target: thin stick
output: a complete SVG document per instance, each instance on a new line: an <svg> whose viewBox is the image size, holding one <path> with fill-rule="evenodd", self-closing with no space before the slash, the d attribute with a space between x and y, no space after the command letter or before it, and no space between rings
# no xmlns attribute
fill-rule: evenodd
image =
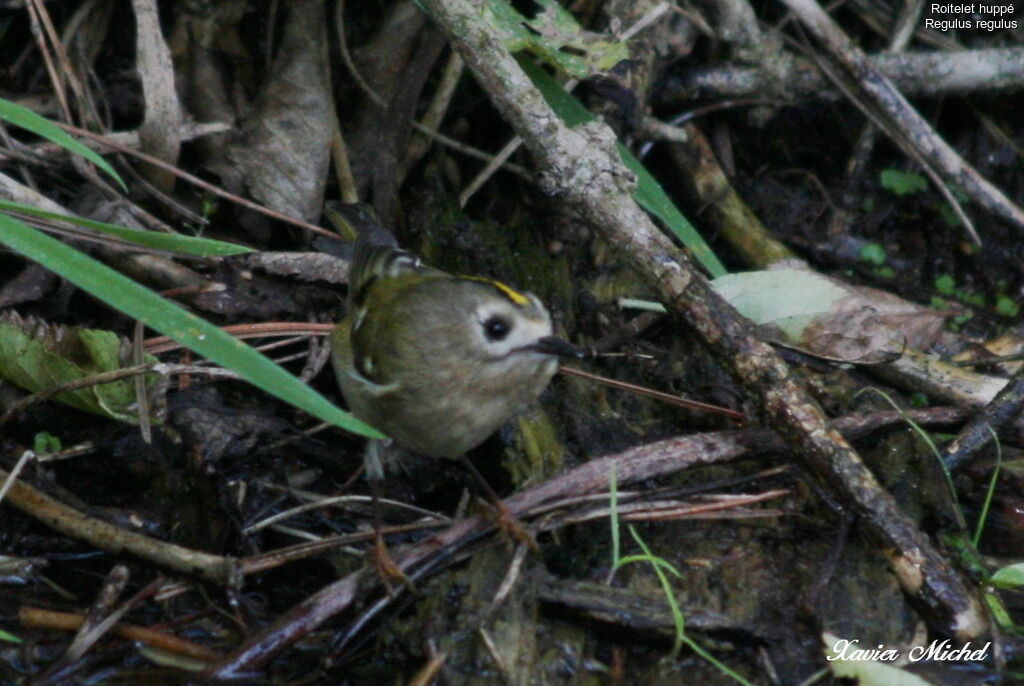
<svg viewBox="0 0 1024 686"><path fill-rule="evenodd" d="M413 120L412 126L425 135L435 140L439 143L463 154L484 161L491 162L497 159L495 155L468 145L444 135ZM527 181L533 182L534 177L525 167L504 160L498 167L515 174Z"/></svg>
<svg viewBox="0 0 1024 686"><path fill-rule="evenodd" d="M457 52L452 52L441 74L441 80L419 126L415 127L422 132L434 132L439 129L448 109L464 70L463 61ZM407 149L399 171L400 179L404 179L408 173L418 162L429 148L430 141L422 136L413 138ZM413 118L414 127L416 122Z"/></svg>
<svg viewBox="0 0 1024 686"><path fill-rule="evenodd" d="M167 633L136 625L118 623L113 626L113 633L130 640L143 642L153 647L210 662L222 659L221 655L203 646ZM18 617L23 626L30 628L44 628L74 631L85 621L81 614L54 611L25 606L19 610Z"/></svg>
<svg viewBox="0 0 1024 686"><path fill-rule="evenodd" d="M321 227L273 210L257 203L228 192L193 175L188 173L169 163L90 131L66 124L55 122L59 126L70 133L95 141L113 150L126 154L170 172L181 179L213 194L233 202L246 208L284 222L333 238L337 238L336 234Z"/></svg>
<svg viewBox="0 0 1024 686"><path fill-rule="evenodd" d="M221 330L241 339L286 335L328 335L336 328L336 324L326 323L302 322L265 322L263 323L229 325L221 328ZM144 343L147 352L154 355L185 347L167 336L158 336L147 339Z"/></svg>
<svg viewBox="0 0 1024 686"><path fill-rule="evenodd" d="M169 543L97 519L56 499L21 481L15 481L6 496L5 503L44 523L49 527L68 536L81 540L98 549L132 554L178 573L188 575L195 574L217 584L227 583L237 575L237 562L231 558L210 554ZM0 469L0 480L6 480L9 473Z"/></svg>
<svg viewBox="0 0 1024 686"><path fill-rule="evenodd" d="M365 80L356 67L347 46L347 40L345 35L344 14L345 4L344 0L338 0L336 7L335 25L338 41L343 62L358 87L380 108L386 108L387 104L384 100Z"/></svg>
<svg viewBox="0 0 1024 686"><path fill-rule="evenodd" d="M601 376L571 367L561 366L559 371L564 374L587 379L596 383L650 397L671 404L688 409L726 415L731 418L742 422L747 420L745 415L734 410L698 401L688 399L629 383Z"/></svg>
<svg viewBox="0 0 1024 686"><path fill-rule="evenodd" d="M72 120L70 109L67 100L60 83L60 79L53 61L50 51L47 47L37 7L34 2L29 2L27 5L32 33L36 39L52 84L63 117L68 121Z"/></svg>

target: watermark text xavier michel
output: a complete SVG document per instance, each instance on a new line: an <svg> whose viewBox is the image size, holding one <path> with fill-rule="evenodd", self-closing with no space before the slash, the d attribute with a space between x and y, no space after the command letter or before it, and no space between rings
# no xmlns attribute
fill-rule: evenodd
<svg viewBox="0 0 1024 686"><path fill-rule="evenodd" d="M988 657L991 641L980 647L974 647L970 641L958 647L951 644L949 640L933 641L926 646L914 646L905 651L899 648L888 648L883 645L875 647L861 648L858 640L838 639L832 647L833 654L826 658L830 661L838 660L861 661L896 662L906 660L917 662L925 660L966 662L967 661L983 661Z"/></svg>

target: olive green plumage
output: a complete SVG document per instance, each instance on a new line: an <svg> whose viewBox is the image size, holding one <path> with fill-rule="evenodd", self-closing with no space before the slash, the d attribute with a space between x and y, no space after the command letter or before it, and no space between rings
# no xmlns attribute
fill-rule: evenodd
<svg viewBox="0 0 1024 686"><path fill-rule="evenodd" d="M483 278L455 276L422 265L415 256L392 247L362 243L356 248L349 280L349 313L331 335L332 359L340 388L353 414L392 437L399 446L427 456L456 458L485 440L493 432L536 400L558 369L558 355L579 355L579 350L553 336L550 314L534 295L520 293L500 283Z"/></svg>

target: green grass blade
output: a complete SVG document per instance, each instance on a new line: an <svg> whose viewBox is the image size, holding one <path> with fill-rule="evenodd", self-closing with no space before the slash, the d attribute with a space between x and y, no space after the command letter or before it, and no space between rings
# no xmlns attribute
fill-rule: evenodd
<svg viewBox="0 0 1024 686"><path fill-rule="evenodd" d="M13 643L22 643L21 639L15 635L3 630L0 630L0 641L5 641Z"/></svg>
<svg viewBox="0 0 1024 686"><path fill-rule="evenodd" d="M908 414L886 393L877 387L870 387L858 390L854 397L858 398L863 394L871 392L875 393L888 403L903 419L927 446L937 461L945 477L956 515L958 528L962 531L967 531L966 518L958 497L956 487L949 469L942 459L942 454L928 432L910 418Z"/></svg>
<svg viewBox="0 0 1024 686"><path fill-rule="evenodd" d="M673 565L663 558L648 554L635 554L620 558L617 567L621 567L629 564L641 562L647 562L654 566L659 566L668 571L678 578L682 578L681 574Z"/></svg>
<svg viewBox="0 0 1024 686"><path fill-rule="evenodd" d="M685 618L673 592L671 585L663 571L663 567L674 568L668 561L653 555L651 551L633 525L629 525L629 530L631 535L643 552L643 559L650 561L664 593L674 621L676 635L672 653L673 659L677 656L686 639L685 626ZM655 559L659 560L663 564L654 564ZM676 576L680 576L677 569Z"/></svg>
<svg viewBox="0 0 1024 686"><path fill-rule="evenodd" d="M728 273L724 266L704 240L673 203L656 180L625 146L616 144L623 163L637 176L638 184L633 196L641 206L659 219L689 248L693 255L714 278ZM519 63L552 108L568 125L573 127L593 120L594 116L577 100L563 89L559 83L541 68L526 59L520 59Z"/></svg>
<svg viewBox="0 0 1024 686"><path fill-rule="evenodd" d="M123 189L127 190L125 183L113 168L98 154L78 141L56 125L50 121L29 109L0 97L0 118L6 121L29 131L89 160L117 181Z"/></svg>
<svg viewBox="0 0 1024 686"><path fill-rule="evenodd" d="M681 646L685 644L696 654L711 664L720 671L744 686L754 686L741 675L716 658L688 635L685 630L685 618L672 591L670 584L662 569L670 569L680 576L682 576L671 563L653 554L634 526L630 525L629 529L630 533L643 552L643 557L649 559L665 595L675 624L676 640L672 653L673 657L677 655ZM660 560L661 564L653 564L654 559Z"/></svg>
<svg viewBox="0 0 1024 686"><path fill-rule="evenodd" d="M977 521L975 531L971 541L973 546L977 548L983 534L998 481L1002 464L1002 452L1000 439L994 430L989 426L985 426L992 435L996 450L996 463L993 469L983 502L983 505Z"/></svg>
<svg viewBox="0 0 1024 686"><path fill-rule="evenodd" d="M1020 631L1019 627L1017 627L1009 610L997 594L990 592L985 592L983 598L991 614L997 625L1005 631L1012 632L1019 635Z"/></svg>
<svg viewBox="0 0 1024 686"><path fill-rule="evenodd" d="M192 314L128 278L78 251L9 216L0 214L0 242L35 261L118 310L219 364L231 369L256 386L317 417L354 433L376 438L384 437L371 427L333 405L325 398L264 356L210 323Z"/></svg>
<svg viewBox="0 0 1024 686"><path fill-rule="evenodd" d="M226 256L254 252L251 248L217 240L135 229L48 211L22 204L0 200L0 210L10 211L46 219L70 223L104 233L141 246L160 250L201 257Z"/></svg>

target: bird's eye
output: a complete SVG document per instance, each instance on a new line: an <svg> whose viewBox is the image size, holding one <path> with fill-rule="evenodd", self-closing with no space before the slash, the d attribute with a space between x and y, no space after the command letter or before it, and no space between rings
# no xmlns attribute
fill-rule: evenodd
<svg viewBox="0 0 1024 686"><path fill-rule="evenodd" d="M511 329L510 323L506 320L497 316L493 316L486 320L483 325L484 332L487 339L492 342L504 340L508 335Z"/></svg>

